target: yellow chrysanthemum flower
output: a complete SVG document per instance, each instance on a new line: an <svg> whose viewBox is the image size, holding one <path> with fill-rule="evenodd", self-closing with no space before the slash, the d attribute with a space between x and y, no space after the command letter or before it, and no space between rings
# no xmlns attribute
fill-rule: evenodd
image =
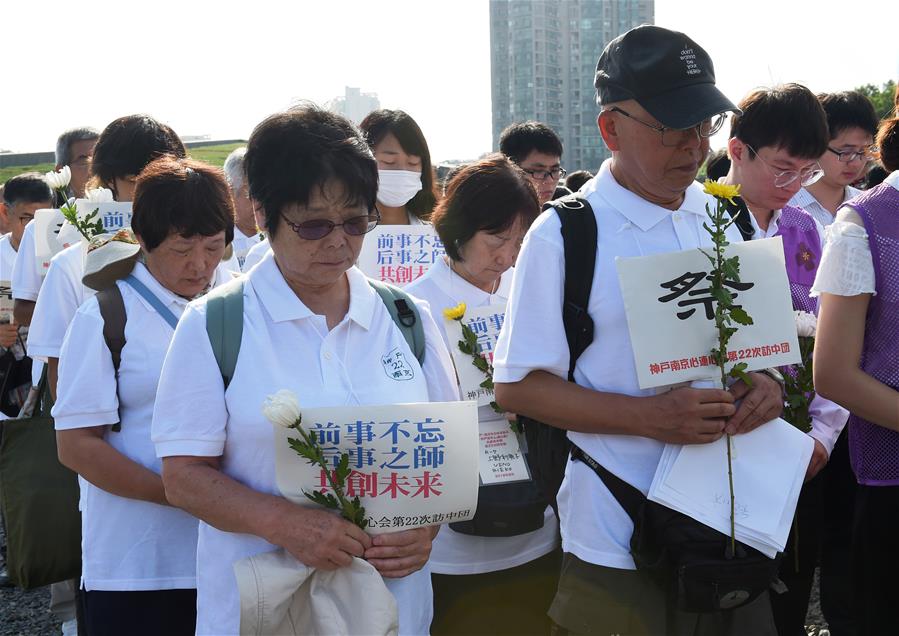
<svg viewBox="0 0 899 636"><path fill-rule="evenodd" d="M454 307L444 308L443 313L444 317L449 320L461 320L465 313L466 309L466 305L463 301Z"/></svg>
<svg viewBox="0 0 899 636"><path fill-rule="evenodd" d="M734 204L733 198L740 195L740 185L730 185L713 181L707 179L704 184L704 192L713 196L727 200Z"/></svg>

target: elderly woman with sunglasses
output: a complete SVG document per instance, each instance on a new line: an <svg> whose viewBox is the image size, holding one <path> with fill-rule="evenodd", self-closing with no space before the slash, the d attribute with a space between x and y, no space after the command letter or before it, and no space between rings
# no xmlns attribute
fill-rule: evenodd
<svg viewBox="0 0 899 636"><path fill-rule="evenodd" d="M281 389L293 390L303 408L455 400L457 391L449 353L426 304L415 302L426 340L423 362L419 363L387 309L355 263L365 234L376 226L377 163L355 126L339 116L308 105L270 116L255 128L248 143L246 166L250 195L263 209L272 250L243 279L243 330L236 365L226 388L206 331L206 303L201 299L190 306L175 333L159 386L152 430L157 452L163 459L163 478L169 500L199 517L197 634L238 634L240 627L240 598L232 564L242 558L282 548L304 564L326 570L348 566L354 557L363 557L378 570L397 601L400 634L427 634L432 614L432 594L427 564L435 528L422 528L371 537L356 526L323 509L297 506L280 496L275 477L275 448L272 429L261 408L267 396ZM396 348L404 354L413 376L399 380L386 373L381 358Z"/></svg>

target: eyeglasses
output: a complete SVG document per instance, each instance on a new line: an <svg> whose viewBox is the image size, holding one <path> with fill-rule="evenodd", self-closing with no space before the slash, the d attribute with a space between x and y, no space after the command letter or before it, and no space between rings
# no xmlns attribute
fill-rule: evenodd
<svg viewBox="0 0 899 636"><path fill-rule="evenodd" d="M558 168L554 168L550 170L531 170L522 168L523 171L538 181L542 181L550 178L557 180L567 174L566 170L560 167Z"/></svg>
<svg viewBox="0 0 899 636"><path fill-rule="evenodd" d="M759 156L758 152L750 145L746 143L746 146L762 163L774 178L774 186L780 188L784 188L788 186L798 179L801 186L806 187L815 183L823 176L824 172L817 160L812 166L800 171L793 170L777 171Z"/></svg>
<svg viewBox="0 0 899 636"><path fill-rule="evenodd" d="M609 112L617 112L634 121L655 131L660 134L662 145L668 147L676 147L685 141L692 140L691 133L696 132L701 139L707 139L721 130L726 119L726 113L720 113L693 126L685 129L677 129L645 122L616 106L608 109Z"/></svg>
<svg viewBox="0 0 899 636"><path fill-rule="evenodd" d="M827 150L835 154L839 162L845 163L849 163L857 159L861 158L866 161L874 159L878 151L878 147L873 145L858 151L855 150L839 151L828 146Z"/></svg>
<svg viewBox="0 0 899 636"><path fill-rule="evenodd" d="M327 236L337 227L342 227L345 233L352 236L360 236L372 231L378 224L380 220L380 213L376 209L374 213L350 218L341 223L335 223L327 219L315 219L298 223L293 222L286 218L282 212L282 217L285 222L297 235L306 240L319 240Z"/></svg>

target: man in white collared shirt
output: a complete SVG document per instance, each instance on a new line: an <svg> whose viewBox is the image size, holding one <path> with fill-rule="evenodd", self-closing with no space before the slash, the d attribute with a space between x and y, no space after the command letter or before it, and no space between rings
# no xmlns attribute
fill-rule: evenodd
<svg viewBox="0 0 899 636"><path fill-rule="evenodd" d="M539 217L527 235L516 266L510 300L495 359L496 397L502 407L567 430L569 438L606 468L646 493L665 443L706 443L729 433L745 433L781 413L781 388L767 376L754 373L752 390L740 383L728 391L682 387L660 395L639 388L615 261L616 257L642 256L711 245L703 224L709 199L693 181L708 152L708 138L723 124L723 113L737 108L715 88L712 63L705 51L685 35L652 26L640 26L611 42L598 62L596 77L598 100L603 108L598 120L599 129L613 156L581 190L593 208L598 228L596 263L588 311L596 327L594 340L579 359L574 372L576 383L566 382L569 354L562 321L564 256L559 217L551 210ZM766 596L738 610L700 615L675 611L662 591L635 569L629 548L633 522L593 471L585 464L570 459L558 498L564 557L557 595L550 612L558 633L704 633L724 634L737 624L748 634L774 633ZM733 242L741 239L734 226L727 233ZM744 398L741 406L735 410L734 398Z"/></svg>
<svg viewBox="0 0 899 636"><path fill-rule="evenodd" d="M820 94L818 98L827 118L830 140L819 160L824 173L822 178L807 187L800 189L790 201L790 205L802 208L808 212L824 227L830 225L838 208L846 201L858 195L861 191L849 185L858 181L872 157L872 144L877 131L878 119L872 104L867 97L855 90L840 93Z"/></svg>
<svg viewBox="0 0 899 636"><path fill-rule="evenodd" d="M262 233L257 227L257 221L255 216L253 203L249 197L244 166L244 158L246 151L246 146L236 149L230 153L223 166L224 173L231 189L235 210L235 225L234 240L232 244L234 254L242 270L249 250L262 240Z"/></svg>

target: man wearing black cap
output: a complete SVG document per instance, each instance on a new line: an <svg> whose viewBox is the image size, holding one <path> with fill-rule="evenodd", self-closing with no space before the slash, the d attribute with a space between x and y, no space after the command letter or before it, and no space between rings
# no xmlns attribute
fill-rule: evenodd
<svg viewBox="0 0 899 636"><path fill-rule="evenodd" d="M694 444L712 442L726 433L745 433L781 414L781 386L765 374L752 373L752 388L738 382L729 391L683 387L659 394L639 388L615 261L616 257L643 256L712 245L703 225L710 197L693 181L709 150L709 140L735 106L716 88L711 59L703 49L684 34L652 26L640 26L612 41L599 59L595 80L601 112L597 124L612 156L580 191L592 206L597 226L596 260L588 312L595 326L593 342L578 359L574 372L576 383L567 381L569 353L562 320L565 261L559 216L550 210L539 217L528 232L518 260L506 320L494 361L497 400L504 408L569 431L569 440L618 477L647 493L665 443ZM674 609L664 592L636 570L629 549L633 522L595 473L583 462L569 460L558 498L564 557L557 595L549 612L560 634L775 634L767 596L735 610L706 614L688 614ZM732 226L727 233L732 242L740 241L740 233Z"/></svg>

